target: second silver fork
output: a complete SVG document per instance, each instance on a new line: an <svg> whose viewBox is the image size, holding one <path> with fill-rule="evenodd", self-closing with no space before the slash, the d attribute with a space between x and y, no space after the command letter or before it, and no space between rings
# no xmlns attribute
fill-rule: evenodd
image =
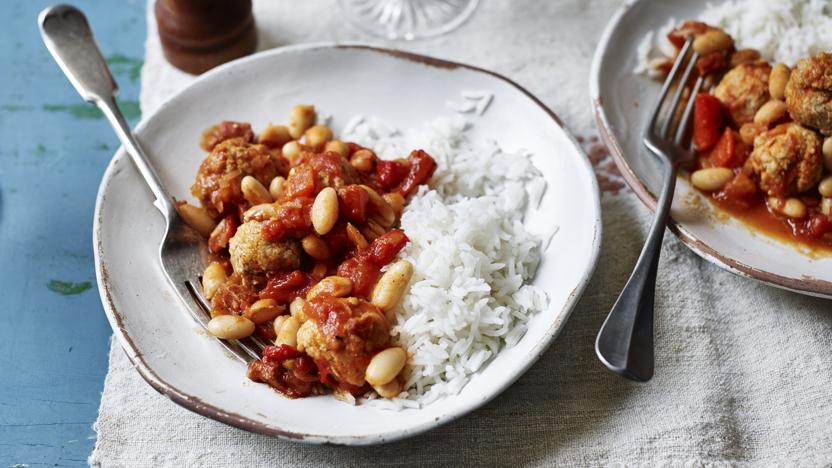
<svg viewBox="0 0 832 468"><path fill-rule="evenodd" d="M656 276L667 219L672 202L679 166L693 158L694 152L689 140L694 102L704 83L704 76L697 77L694 84L690 87L698 56L692 49L692 38L682 48L662 88L661 93L644 130L643 143L660 161L662 168L662 186L651 227L647 239L634 269L598 334L595 345L597 355L604 365L612 371L629 379L644 382L652 378L654 371L653 320Z"/></svg>

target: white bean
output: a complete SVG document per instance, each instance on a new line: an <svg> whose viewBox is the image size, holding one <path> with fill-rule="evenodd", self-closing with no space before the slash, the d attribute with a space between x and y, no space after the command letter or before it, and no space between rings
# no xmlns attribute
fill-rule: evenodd
<svg viewBox="0 0 832 468"><path fill-rule="evenodd" d="M822 147L822 153L824 157L824 166L828 172L832 172L832 136L825 138Z"/></svg>
<svg viewBox="0 0 832 468"><path fill-rule="evenodd" d="M241 190L244 197L250 204L255 205L266 203L270 203L273 201L269 191L265 188L261 182L252 176L248 175L241 180Z"/></svg>
<svg viewBox="0 0 832 468"><path fill-rule="evenodd" d="M204 296L208 299L212 299L219 287L226 283L227 279L227 275L225 270L219 262L213 262L208 265L203 273L202 283Z"/></svg>
<svg viewBox="0 0 832 468"><path fill-rule="evenodd" d="M770 208L776 212L793 219L799 219L804 218L807 214L807 209L805 204L800 199L792 197L785 200L775 197L769 197L766 202Z"/></svg>
<svg viewBox="0 0 832 468"><path fill-rule="evenodd" d="M390 399L397 397L401 393L402 389L402 383L397 379L395 379L385 384L371 386L377 392L379 396Z"/></svg>
<svg viewBox="0 0 832 468"><path fill-rule="evenodd" d="M403 211L405 205L405 201L404 197L400 194L396 192L391 192L383 195L382 197L390 206L397 217L400 217Z"/></svg>
<svg viewBox="0 0 832 468"><path fill-rule="evenodd" d="M784 99L786 86L789 80L791 71L788 66L780 63L774 65L770 74L769 83L769 91L770 95L773 99L782 100Z"/></svg>
<svg viewBox="0 0 832 468"><path fill-rule="evenodd" d="M822 196L828 198L832 197L832 174L822 179L818 186L818 190Z"/></svg>
<svg viewBox="0 0 832 468"><path fill-rule="evenodd" d="M339 213L338 208L338 197L336 191L331 187L326 187L318 193L312 205L310 215L313 227L320 236L328 233L333 228L337 221Z"/></svg>
<svg viewBox="0 0 832 468"><path fill-rule="evenodd" d="M344 297L350 294L352 290L352 281L347 278L336 276L329 276L321 280L316 284L307 292L306 299L309 300L322 293L327 293L334 297Z"/></svg>
<svg viewBox="0 0 832 468"><path fill-rule="evenodd" d="M284 344L294 347L297 345L297 334L300 324L296 318L290 316L284 321L275 341L275 343L279 345Z"/></svg>
<svg viewBox="0 0 832 468"><path fill-rule="evenodd" d="M279 334L283 324L288 317L288 316L284 315L280 315L275 318L273 323L273 327L275 334L276 338Z"/></svg>
<svg viewBox="0 0 832 468"><path fill-rule="evenodd" d="M296 297L290 304L290 312L291 316L299 320L303 319L304 312L303 310L305 302L302 297Z"/></svg>
<svg viewBox="0 0 832 468"><path fill-rule="evenodd" d="M301 244L303 249L308 255L317 260L325 260L329 258L331 254L330 250L326 242L316 235L314 234L310 234L301 239Z"/></svg>
<svg viewBox="0 0 832 468"><path fill-rule="evenodd" d="M727 51L733 44L733 40L728 34L721 30L717 29L711 29L700 35L695 38L692 46L695 52L702 56L715 52Z"/></svg>
<svg viewBox="0 0 832 468"><path fill-rule="evenodd" d="M277 207L272 203L263 203L251 207L243 213L243 221L246 222L254 220L259 221L265 221L277 217Z"/></svg>
<svg viewBox="0 0 832 468"><path fill-rule="evenodd" d="M305 131L315 123L316 117L315 107L311 105L296 105L290 110L289 122L288 126L291 137L296 140L300 139L303 135Z"/></svg>
<svg viewBox="0 0 832 468"><path fill-rule="evenodd" d="M283 195L283 191L285 186L286 179L281 176L276 176L271 180L269 187L269 192L273 199L277 200Z"/></svg>
<svg viewBox="0 0 832 468"><path fill-rule="evenodd" d="M265 323L275 319L278 316L285 310L285 306L278 304L274 299L260 299L255 302L244 311L243 315L257 325Z"/></svg>
<svg viewBox="0 0 832 468"><path fill-rule="evenodd" d="M326 143L324 148L326 152L327 151L334 152L345 158L349 155L349 148L346 143L340 140L331 140Z"/></svg>
<svg viewBox="0 0 832 468"><path fill-rule="evenodd" d="M288 142L292 140L288 127L281 125L270 125L259 134L258 143L271 147L275 147L280 148Z"/></svg>
<svg viewBox="0 0 832 468"><path fill-rule="evenodd" d="M302 151L302 147L299 142L295 141L291 141L282 146L281 152L282 156L287 159L290 163L294 164L296 160Z"/></svg>
<svg viewBox="0 0 832 468"><path fill-rule="evenodd" d="M365 378L368 383L373 386L386 384L393 381L406 364L407 356L405 350L400 347L391 347L380 352L372 358L365 372Z"/></svg>
<svg viewBox="0 0 832 468"><path fill-rule="evenodd" d="M733 176L731 169L719 167L715 167L713 168L706 168L697 170L692 173L690 179L693 186L699 190L708 191L716 191L721 189Z"/></svg>
<svg viewBox="0 0 832 468"><path fill-rule="evenodd" d="M807 214L807 209L804 203L800 199L796 198L788 198L782 206L782 210L783 214L790 218L797 219L804 218Z"/></svg>
<svg viewBox="0 0 832 468"><path fill-rule="evenodd" d="M413 266L406 260L399 260L391 265L378 281L372 292L371 299L371 303L375 305L385 312L392 310L401 298L412 276L413 270Z"/></svg>
<svg viewBox="0 0 832 468"><path fill-rule="evenodd" d="M309 147L317 151L323 149L325 144L333 138L333 133L331 129L324 125L316 125L307 129L304 134L305 144Z"/></svg>
<svg viewBox="0 0 832 468"><path fill-rule="evenodd" d="M210 320L207 327L209 332L213 335L219 338L228 340L233 339L241 339L252 335L255 329L255 324L250 320L242 316L230 315L219 315Z"/></svg>
<svg viewBox="0 0 832 468"><path fill-rule="evenodd" d="M360 172L367 173L373 171L376 157L373 152L367 149L360 149L350 156L350 163L354 168Z"/></svg>
<svg viewBox="0 0 832 468"><path fill-rule="evenodd" d="M832 198L828 198L824 197L821 202L821 212L826 215L829 216L832 211Z"/></svg>
<svg viewBox="0 0 832 468"><path fill-rule="evenodd" d="M779 120L786 115L787 109L786 103L780 100L772 99L759 108L754 117L753 120L755 124L768 126Z"/></svg>
<svg viewBox="0 0 832 468"><path fill-rule="evenodd" d="M189 226L205 237L209 237L216 225L216 223L204 208L195 206L188 203L184 203L177 206L178 213Z"/></svg>

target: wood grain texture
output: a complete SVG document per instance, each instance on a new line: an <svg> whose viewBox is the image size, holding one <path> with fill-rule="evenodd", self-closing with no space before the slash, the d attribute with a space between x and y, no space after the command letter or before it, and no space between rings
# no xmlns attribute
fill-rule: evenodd
<svg viewBox="0 0 832 468"><path fill-rule="evenodd" d="M84 465L94 443L95 433L93 429L107 367L108 340L111 332L102 311L95 284L91 238L92 217L98 183L104 169L119 143L97 109L83 102L43 47L37 27L37 15L50 1L7 0L1 21L4 39L0 43L0 156L0 306L0 466ZM119 1L117 9L109 2L89 0L75 2L86 14L121 87L119 103L133 124L140 118L137 100L145 36L144 1Z"/></svg>

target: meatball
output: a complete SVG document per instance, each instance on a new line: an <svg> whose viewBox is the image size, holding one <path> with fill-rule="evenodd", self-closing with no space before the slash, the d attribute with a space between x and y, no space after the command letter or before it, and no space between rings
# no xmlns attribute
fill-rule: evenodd
<svg viewBox="0 0 832 468"><path fill-rule="evenodd" d="M300 267L301 248L297 239L285 239L274 242L267 241L263 235L263 223L256 221L249 221L239 226L235 234L229 241L230 260L235 272L255 275L280 270L294 270Z"/></svg>
<svg viewBox="0 0 832 468"><path fill-rule="evenodd" d="M788 123L777 127L756 137L750 159L751 167L760 180L760 188L772 196L784 197L795 194L805 192L815 186L821 178L823 163L821 152L821 139L817 133L796 123Z"/></svg>
<svg viewBox="0 0 832 468"><path fill-rule="evenodd" d="M826 53L821 53L815 56L801 59L791 74L785 90L785 97L789 113L793 120L805 126L816 128L824 135L832 135L832 54Z"/></svg>
<svg viewBox="0 0 832 468"><path fill-rule="evenodd" d="M387 345L389 338L389 323L380 309L368 302L357 298L335 298L327 294L320 294L306 303L299 314L299 320L305 319L297 334L298 345L310 356L317 361L325 361L329 372L342 382L358 387L365 385L365 371L373 355Z"/></svg>
<svg viewBox="0 0 832 468"><path fill-rule="evenodd" d="M337 188L345 185L362 183L357 172L347 159L334 152L314 153L304 152L301 161L307 163L315 170L316 178L316 186L319 191L324 187L332 187Z"/></svg>
<svg viewBox="0 0 832 468"><path fill-rule="evenodd" d="M250 175L254 177L267 187L275 176L280 175L279 165L266 146L248 143L244 138L232 138L216 145L200 166L194 183L191 189L192 194L199 200L212 216L219 217L235 209L237 204L243 203L244 199L240 186L243 176Z"/></svg>
<svg viewBox="0 0 832 468"><path fill-rule="evenodd" d="M714 94L727 109L733 122L738 126L752 121L758 109L769 100L769 78L771 71L770 65L764 62L753 62L738 65L726 73L715 89Z"/></svg>

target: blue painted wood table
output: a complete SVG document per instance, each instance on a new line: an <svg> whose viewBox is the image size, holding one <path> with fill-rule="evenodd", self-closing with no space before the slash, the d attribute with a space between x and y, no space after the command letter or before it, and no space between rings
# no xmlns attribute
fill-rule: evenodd
<svg viewBox="0 0 832 468"><path fill-rule="evenodd" d="M37 27L37 13L50 2L40 0L3 0L0 48L0 260L0 432L0 466L84 465L95 441L93 429L107 367L108 340L111 334L95 286L91 231L95 198L100 177L119 143L98 111L81 101L42 44ZM146 29L144 0L80 0L75 3L85 12L120 85L120 106L133 125L139 120L138 92Z"/></svg>

